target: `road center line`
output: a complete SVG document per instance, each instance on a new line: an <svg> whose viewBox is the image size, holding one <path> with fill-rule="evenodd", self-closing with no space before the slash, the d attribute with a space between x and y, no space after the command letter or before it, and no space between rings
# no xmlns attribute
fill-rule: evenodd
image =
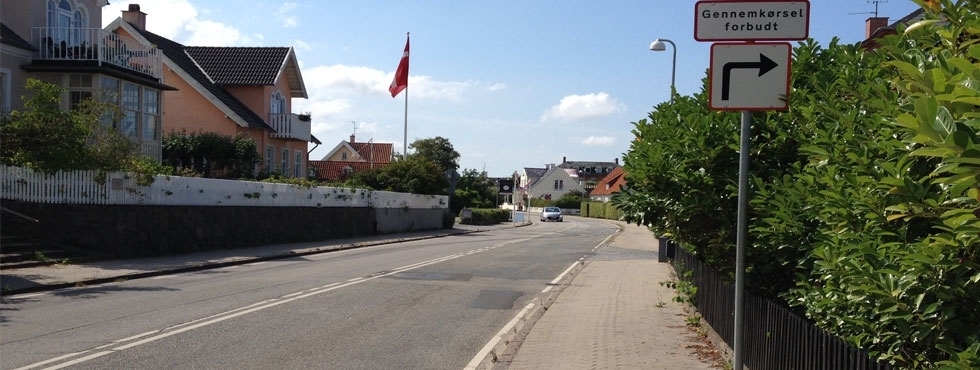
<svg viewBox="0 0 980 370"><path fill-rule="evenodd" d="M84 351L64 355L22 367L15 370L25 370L43 366L117 344L125 343L140 338L144 339L121 345L110 350L98 352L50 367L45 368L45 370L54 370L77 364L112 353L129 349L192 330L224 321L244 315L295 301L383 277L451 260L468 255L462 252L451 255L417 263L399 268L383 274L367 277L360 277L351 279L344 283L333 283L321 287L289 294L276 299L270 299L203 318L172 326L162 330L156 330L114 341L110 344L97 347ZM503 243L493 246L497 247L519 242L528 239L523 239Z"/></svg>

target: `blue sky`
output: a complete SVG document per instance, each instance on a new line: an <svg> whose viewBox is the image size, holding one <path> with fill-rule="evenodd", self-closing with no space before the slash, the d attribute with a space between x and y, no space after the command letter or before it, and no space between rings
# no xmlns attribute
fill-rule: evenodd
<svg viewBox="0 0 980 370"><path fill-rule="evenodd" d="M506 177L523 167L538 167L563 161L612 161L628 152L633 122L644 118L654 106L669 99L673 51L653 52L647 49L654 38L668 38L677 44L676 87L683 96L699 91L709 63L710 42L694 41L694 1L634 0L600 2L593 0L537 1L515 0L479 1L441 0L423 1L334 1L148 0L138 4L147 15L147 29L189 46L294 46L310 98L293 100L293 113L312 113L314 134L324 143L311 152L311 159L320 159L339 142L356 133L357 141L392 142L397 152L403 152L405 96L391 97L387 90L404 47L406 32L411 32L411 63L408 93L408 141L445 136L460 154L461 169L486 170L490 176ZM811 0L810 37L824 45L836 36L848 44L862 41L865 21L876 8L870 0ZM895 21L918 8L911 0L892 0L878 4L879 15ZM132 2L114 1L103 9L103 22L107 24Z"/></svg>

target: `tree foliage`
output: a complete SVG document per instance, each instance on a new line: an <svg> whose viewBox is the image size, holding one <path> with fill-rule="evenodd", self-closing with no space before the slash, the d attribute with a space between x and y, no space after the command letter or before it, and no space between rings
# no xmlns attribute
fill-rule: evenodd
<svg viewBox="0 0 980 370"><path fill-rule="evenodd" d="M819 326L901 368L980 368L980 307L976 304L980 291L980 119L980 6L975 2L943 0L915 0L927 9L928 19L909 28L907 33L880 40L881 49L871 51L833 41L824 48L810 40L795 47L789 112L753 113L747 276L747 287L770 297L780 297L801 310ZM703 92L658 105L646 119L634 122L636 139L624 159L629 189L613 199L627 220L650 226L657 234L672 237L718 270L733 273L737 199L738 115L708 111Z"/></svg>
<svg viewBox="0 0 980 370"><path fill-rule="evenodd" d="M451 208L454 214L458 213L460 209L467 208L491 208L496 206L496 200L498 191L496 185L492 180L488 178L486 172L480 172L475 169L464 169L452 197Z"/></svg>
<svg viewBox="0 0 980 370"><path fill-rule="evenodd" d="M375 190L410 193L415 194L445 195L449 183L440 167L433 161L420 155L413 154L408 156L396 156L392 163L383 167L357 173L353 177L352 182L364 184Z"/></svg>
<svg viewBox="0 0 980 370"><path fill-rule="evenodd" d="M453 147L449 140L440 136L434 138L420 139L415 141L409 145L409 148L414 149L413 155L421 156L434 162L442 172L459 169L458 162L460 155Z"/></svg>

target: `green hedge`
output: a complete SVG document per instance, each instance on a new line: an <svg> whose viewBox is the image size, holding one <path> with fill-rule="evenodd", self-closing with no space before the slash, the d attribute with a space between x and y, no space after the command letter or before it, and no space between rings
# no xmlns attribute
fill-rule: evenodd
<svg viewBox="0 0 980 370"><path fill-rule="evenodd" d="M611 203L595 202L583 202L581 205L581 215L586 217L618 220L622 219L623 213Z"/></svg>
<svg viewBox="0 0 980 370"><path fill-rule="evenodd" d="M497 208L490 208L486 209L478 208L473 209L465 209L471 211L471 217L467 219L461 218L460 224L485 225L491 225L499 223L506 222L510 220L511 211ZM459 215L462 215L462 209Z"/></svg>

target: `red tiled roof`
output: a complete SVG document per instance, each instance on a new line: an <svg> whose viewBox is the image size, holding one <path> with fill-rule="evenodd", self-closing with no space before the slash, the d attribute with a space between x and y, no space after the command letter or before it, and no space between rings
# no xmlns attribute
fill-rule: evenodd
<svg viewBox="0 0 980 370"><path fill-rule="evenodd" d="M393 151L393 144L391 143L353 142L355 143L349 143L353 149L357 152L360 157L369 162L385 165L390 163Z"/></svg>
<svg viewBox="0 0 980 370"><path fill-rule="evenodd" d="M322 181L337 181L345 178L349 170L350 174L381 167L388 164L363 162L337 161L309 160L309 167L315 171L315 179Z"/></svg>
<svg viewBox="0 0 980 370"><path fill-rule="evenodd" d="M623 184L625 184L625 174L622 167L618 167L614 169L606 176L597 183L595 189L590 194L591 196L604 195L610 195L619 192Z"/></svg>

